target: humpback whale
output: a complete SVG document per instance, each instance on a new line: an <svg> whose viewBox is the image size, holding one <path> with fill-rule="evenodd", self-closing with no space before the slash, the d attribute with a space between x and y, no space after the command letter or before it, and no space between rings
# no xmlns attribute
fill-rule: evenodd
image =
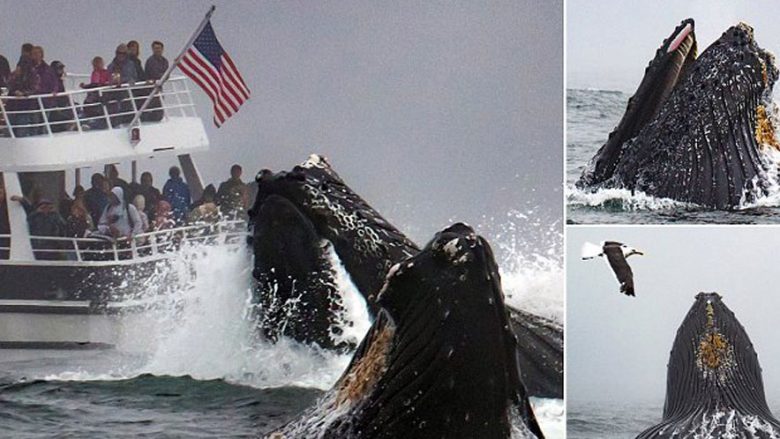
<svg viewBox="0 0 780 439"><path fill-rule="evenodd" d="M714 209L733 209L766 193L770 176L767 162L761 151L767 145L778 146L767 109L771 102L771 92L778 75L773 56L757 45L751 26L741 23L728 29L698 57L693 19L683 21L663 43L650 63L636 92L628 102L625 114L606 142L590 161L576 185L579 189L622 188Z"/></svg>
<svg viewBox="0 0 780 439"><path fill-rule="evenodd" d="M603 257L613 271L620 285L620 292L628 296L635 296L635 292L633 276L633 272L626 259L633 255L643 255L643 253L622 243L613 241L604 241L600 246L587 242L583 245L582 254L582 260L588 260L597 257Z"/></svg>
<svg viewBox="0 0 780 439"><path fill-rule="evenodd" d="M257 294L256 298L259 309L260 328L267 339L275 343L283 335L299 341L315 343L325 349L347 350L355 348L356 344L346 340L339 340L342 326L349 323L343 314L344 310L336 281L335 271L328 258L326 250L330 244L318 236L313 225L294 205L284 198L272 195L266 199L253 216L253 229L250 241L256 258L253 275L257 282L257 288L261 291L273 292L273 294ZM331 312L321 312L322 308Z"/></svg>
<svg viewBox="0 0 780 439"><path fill-rule="evenodd" d="M780 436L780 424L771 413L766 402L761 373L757 355L747 334L733 313L716 293L700 293L677 332L668 363L667 390L662 422L640 434L637 439L658 438L715 438L728 437L751 438L767 438Z"/></svg>
<svg viewBox="0 0 780 439"><path fill-rule="evenodd" d="M497 267L488 243L463 224L455 224L437 234L425 248L414 256L392 267L376 299L377 315L372 327L356 352L349 367L332 389L325 393L318 403L296 420L267 435L266 438L312 437L329 438L474 438L543 437L523 387L518 368L516 341L510 330Z"/></svg>
<svg viewBox="0 0 780 439"><path fill-rule="evenodd" d="M357 288L364 297L371 315L375 316L379 307L377 296L391 267L419 253L419 247L385 219L346 184L323 156L312 155L307 161L288 172L260 171L257 176L258 192L255 204L249 212L256 257L254 275L258 283L257 296L261 305L272 301L282 307L288 297L298 297L301 293L290 294L291 279L295 279L296 285L307 285L309 289L305 295L337 298L332 302L339 303L338 292L330 278L310 268L315 265L299 263L300 258L287 251L275 251L273 257L257 256L258 241L278 247L282 241L290 245L293 241L304 248L298 253L323 252L323 242L330 244ZM563 331L559 324L521 310L510 309L511 328L519 340L521 371L531 396L563 398ZM281 199L286 200L286 208L295 208L299 214L292 217L306 219L305 233L299 231L298 236L309 236L306 240L299 241L271 238L266 234L258 237L258 230L268 230L272 235L275 229L267 225L272 215L260 213L275 211L268 204L278 205ZM299 318L288 310L284 315L299 322L291 327L304 326L295 332L284 329L285 334L301 342L328 347L334 344L333 337L321 338L329 332L321 329L306 331L307 320ZM332 308L322 306L322 302L313 299L303 304L296 300L299 307L309 304L314 308L300 316L319 315L313 320L322 326L333 322L336 318L320 315L332 313ZM299 268L293 269L275 269L275 265Z"/></svg>

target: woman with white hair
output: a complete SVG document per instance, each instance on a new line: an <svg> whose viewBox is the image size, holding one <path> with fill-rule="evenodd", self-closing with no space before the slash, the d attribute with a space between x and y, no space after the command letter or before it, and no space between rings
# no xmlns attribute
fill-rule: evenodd
<svg viewBox="0 0 780 439"><path fill-rule="evenodd" d="M143 194L137 194L133 200L133 204L138 212L141 219L142 225L142 232L146 232L149 231L150 227L148 216L145 211L146 205L146 200Z"/></svg>

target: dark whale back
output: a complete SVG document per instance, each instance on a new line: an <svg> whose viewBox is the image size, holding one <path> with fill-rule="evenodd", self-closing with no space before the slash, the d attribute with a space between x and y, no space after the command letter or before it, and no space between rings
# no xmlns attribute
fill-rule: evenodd
<svg viewBox="0 0 780 439"><path fill-rule="evenodd" d="M508 438L513 431L519 437L542 437L520 377L515 338L510 330L497 268L489 245L465 225L456 224L438 234L419 254L392 268L378 299L381 308L374 325L356 353L347 371L316 407L306 412L300 420L287 425L279 431L280 437L372 438Z"/></svg>
<svg viewBox="0 0 780 439"><path fill-rule="evenodd" d="M584 176L578 184L582 187L613 187L640 190L651 195L718 209L732 209L765 193L767 184L767 168L760 154L761 144L776 143L766 109L773 85L778 75L773 56L759 47L753 37L753 29L741 23L730 28L695 60L676 84L656 115L634 137L627 140L619 139L620 146L599 153L593 160L614 162L614 169L597 179Z"/></svg>
<svg viewBox="0 0 780 439"><path fill-rule="evenodd" d="M662 438L666 437L685 438L701 437L702 433L708 433L703 437L745 437L768 438L780 434L780 423L773 416L767 405L763 388L762 373L755 350L745 330L733 313L722 301L720 295L700 293L677 333L672 349L668 366L667 391L662 422L639 435L638 438Z"/></svg>

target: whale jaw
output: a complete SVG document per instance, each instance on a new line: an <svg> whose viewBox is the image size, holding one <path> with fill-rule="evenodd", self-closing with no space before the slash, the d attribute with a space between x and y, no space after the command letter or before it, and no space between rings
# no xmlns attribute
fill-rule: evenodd
<svg viewBox="0 0 780 439"><path fill-rule="evenodd" d="M773 416L766 403L757 355L747 334L732 311L727 308L719 294L701 292L678 330L670 356L668 370L666 399L662 422L640 434L638 438L655 438L744 437L767 438L780 436L780 423Z"/></svg>
<svg viewBox="0 0 780 439"><path fill-rule="evenodd" d="M399 437L412 438L444 437L453 438L505 438L517 433L522 437L543 437L535 418L520 378L514 337L511 332L497 268L489 245L468 226L457 224L439 233L418 255L392 267L378 296L380 311L374 324L356 353L347 371L316 407L304 414L303 418L284 427L277 433L292 437L389 438Z"/></svg>

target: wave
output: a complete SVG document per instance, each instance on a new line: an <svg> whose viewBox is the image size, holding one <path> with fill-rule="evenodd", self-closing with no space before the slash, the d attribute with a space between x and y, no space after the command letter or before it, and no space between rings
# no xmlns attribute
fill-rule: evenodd
<svg viewBox="0 0 780 439"><path fill-rule="evenodd" d="M77 385L88 384L106 389L133 387L141 392L164 388L173 393L186 384L218 389L222 386L243 386L259 390L302 388L322 391L331 387L348 365L351 356L318 349L284 338L273 345L262 340L255 330L252 296L252 255L245 245L203 244L186 246L146 281L147 288L130 297L117 298L137 308L122 315L122 334L115 348L119 355L105 367L71 367L33 376L29 385L38 386L35 379ZM504 217L487 219L479 229L485 231L495 250L509 304L563 323L563 275L562 257L563 239L561 222L546 223L539 221L537 212L530 210L525 212L511 211ZM337 269L337 282L345 297L347 320L354 323L344 328L345 337L362 338L370 324L364 301L335 255L330 254ZM563 437L564 407L562 400L535 399L533 403L542 426L550 437Z"/></svg>
<svg viewBox="0 0 780 439"><path fill-rule="evenodd" d="M572 185L568 185L565 192L568 205L600 209L611 212L626 211L657 210L686 209L695 209L696 205L682 202L667 198L658 198L647 194L641 191L633 191L626 189L612 189L582 190Z"/></svg>

